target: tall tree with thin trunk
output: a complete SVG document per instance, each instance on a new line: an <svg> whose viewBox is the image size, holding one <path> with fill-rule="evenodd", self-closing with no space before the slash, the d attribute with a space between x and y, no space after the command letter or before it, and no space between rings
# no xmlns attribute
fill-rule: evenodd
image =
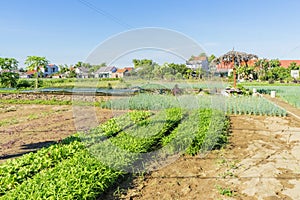
<svg viewBox="0 0 300 200"><path fill-rule="evenodd" d="M45 57L33 56L28 56L25 62L26 66L27 64L27 69L29 70L33 70L35 71L36 81L35 87L37 90L38 86L39 74L41 68L45 68L49 63L49 62Z"/></svg>

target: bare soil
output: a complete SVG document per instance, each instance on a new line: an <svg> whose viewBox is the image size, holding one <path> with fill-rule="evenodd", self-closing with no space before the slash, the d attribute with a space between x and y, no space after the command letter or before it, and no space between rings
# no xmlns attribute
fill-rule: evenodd
<svg viewBox="0 0 300 200"><path fill-rule="evenodd" d="M150 173L144 176L140 176L134 179L131 185L119 189L117 193L107 195L105 199L150 199L154 200L171 199L189 200L196 199L263 199L267 200L274 199L300 199L300 122L291 117L280 118L278 117L254 116L231 116L231 134L229 144L224 148L220 150L215 150L204 156L199 155L195 157L183 156L175 162L156 171Z"/></svg>
<svg viewBox="0 0 300 200"><path fill-rule="evenodd" d="M5 104L0 106L0 163L7 159L17 157L29 152L42 148L65 138L77 132L74 122L74 119L72 106L35 105L11 105ZM106 121L116 113L109 110L95 108L95 112L99 123Z"/></svg>

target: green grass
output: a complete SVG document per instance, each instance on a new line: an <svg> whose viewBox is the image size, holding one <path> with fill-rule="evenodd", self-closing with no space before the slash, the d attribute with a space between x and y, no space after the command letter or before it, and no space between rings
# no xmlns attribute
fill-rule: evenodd
<svg viewBox="0 0 300 200"><path fill-rule="evenodd" d="M248 88L252 89L255 88L257 89L257 92L264 94L270 94L272 90L273 91L276 91L276 96L278 96L283 100L295 107L300 108L300 86L272 86L274 85L270 86L270 85L268 86L249 86Z"/></svg>

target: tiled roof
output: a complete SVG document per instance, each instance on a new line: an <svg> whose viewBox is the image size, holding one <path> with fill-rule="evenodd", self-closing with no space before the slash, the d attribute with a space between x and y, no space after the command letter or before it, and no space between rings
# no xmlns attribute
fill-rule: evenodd
<svg viewBox="0 0 300 200"><path fill-rule="evenodd" d="M125 70L129 71L133 70L133 67L126 67L123 69L127 69Z"/></svg>
<svg viewBox="0 0 300 200"><path fill-rule="evenodd" d="M110 72L115 71L116 68L113 66L110 66L106 67L102 67L95 72L97 73Z"/></svg>
<svg viewBox="0 0 300 200"><path fill-rule="evenodd" d="M192 61L197 61L198 60L203 61L207 60L207 57L205 56L196 56L198 57L193 57Z"/></svg>
<svg viewBox="0 0 300 200"><path fill-rule="evenodd" d="M35 70L29 70L31 71L27 71L26 74L29 75L35 74L37 71Z"/></svg>
<svg viewBox="0 0 300 200"><path fill-rule="evenodd" d="M89 69L85 67L79 67L78 69L83 73L88 73L89 71Z"/></svg>
<svg viewBox="0 0 300 200"><path fill-rule="evenodd" d="M287 68L291 65L290 64L294 62L295 63L298 65L300 65L300 60L281 60L279 61L281 66L285 68Z"/></svg>
<svg viewBox="0 0 300 200"><path fill-rule="evenodd" d="M121 69L117 69L117 73L123 73L127 71L127 69L125 68Z"/></svg>
<svg viewBox="0 0 300 200"><path fill-rule="evenodd" d="M232 62L223 62L217 65L217 69L233 69L234 67L234 63ZM254 66L254 65L257 60L253 59L254 60L250 60L247 62L248 66ZM245 62L241 62L241 66L242 66L246 64Z"/></svg>

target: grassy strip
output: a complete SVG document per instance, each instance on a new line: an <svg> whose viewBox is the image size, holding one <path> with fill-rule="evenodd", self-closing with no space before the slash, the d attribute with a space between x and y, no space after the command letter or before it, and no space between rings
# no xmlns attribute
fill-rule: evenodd
<svg viewBox="0 0 300 200"><path fill-rule="evenodd" d="M17 99L0 99L0 103L7 104L33 104L50 105L72 105L72 101L68 101L64 100L65 101L55 100L45 100L35 99L31 100Z"/></svg>
<svg viewBox="0 0 300 200"><path fill-rule="evenodd" d="M95 102L81 101L63 100L54 100L56 99L49 100L35 99L31 100L19 99L0 99L0 103L5 104L29 104L46 105L68 105L85 106L100 106L101 104L101 102Z"/></svg>

